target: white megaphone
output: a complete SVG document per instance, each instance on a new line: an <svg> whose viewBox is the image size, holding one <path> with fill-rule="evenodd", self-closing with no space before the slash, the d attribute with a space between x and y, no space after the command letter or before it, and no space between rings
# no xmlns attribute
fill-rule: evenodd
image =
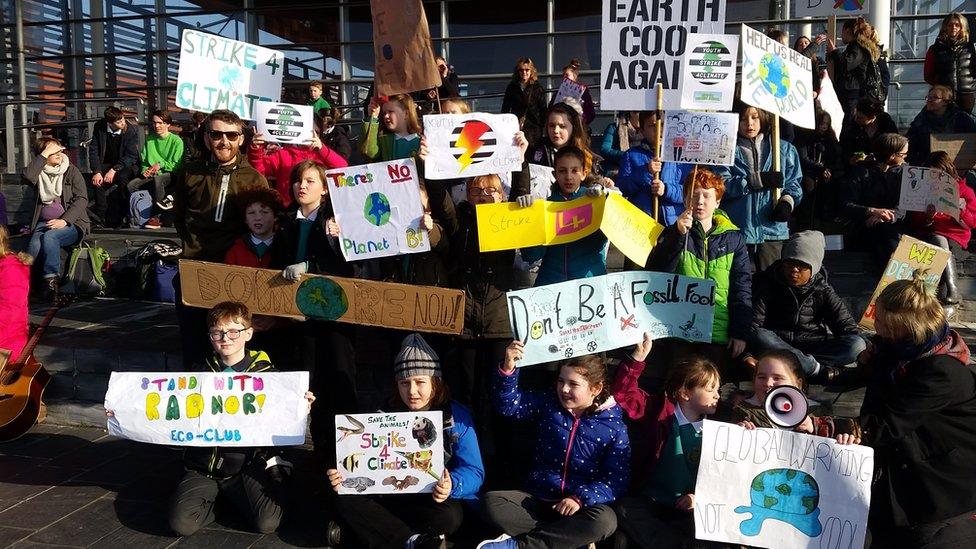
<svg viewBox="0 0 976 549"><path fill-rule="evenodd" d="M791 429L801 424L807 416L808 410L808 400L801 390L793 386L784 385L776 387L768 393L764 405L764 410L767 416L774 425L782 428Z"/></svg>

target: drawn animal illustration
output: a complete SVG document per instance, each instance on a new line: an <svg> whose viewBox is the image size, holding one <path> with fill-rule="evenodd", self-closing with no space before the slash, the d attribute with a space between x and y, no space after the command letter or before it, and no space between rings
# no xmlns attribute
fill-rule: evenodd
<svg viewBox="0 0 976 549"><path fill-rule="evenodd" d="M366 477L353 477L343 480L342 485L344 487L353 489L357 492L361 493L365 491L369 488L375 485L375 481Z"/></svg>
<svg viewBox="0 0 976 549"><path fill-rule="evenodd" d="M436 429L434 424L429 418L417 416L413 421L412 426L412 437L417 441L421 448L429 448L436 440Z"/></svg>
<svg viewBox="0 0 976 549"><path fill-rule="evenodd" d="M408 475L402 479L398 479L394 476L387 477L381 482L385 486L392 486L397 491L401 491L418 484L419 480L416 476Z"/></svg>
<svg viewBox="0 0 976 549"><path fill-rule="evenodd" d="M351 435L355 435L362 434L365 430L364 424L349 415L344 415L345 419L351 424L351 427L341 426L337 425L336 429L344 434L337 440L337 444Z"/></svg>
<svg viewBox="0 0 976 549"><path fill-rule="evenodd" d="M359 466L361 456L363 456L365 452L355 452L345 457L341 462L344 468L353 474Z"/></svg>
<svg viewBox="0 0 976 549"><path fill-rule="evenodd" d="M819 502L819 487L815 479L807 473L793 469L779 468L764 471L754 477L751 483L749 492L752 505L735 507L735 513L752 515L741 522L739 528L742 534L748 536L755 536L760 533L764 521L768 519L781 521L791 525L804 534L810 537L818 537L823 530L818 518L820 513Z"/></svg>
<svg viewBox="0 0 976 549"><path fill-rule="evenodd" d="M414 452L408 452L396 451L396 453L404 457L408 462L410 467L427 473L439 480L439 475L435 474L432 469L433 465L433 454L432 450L421 450Z"/></svg>

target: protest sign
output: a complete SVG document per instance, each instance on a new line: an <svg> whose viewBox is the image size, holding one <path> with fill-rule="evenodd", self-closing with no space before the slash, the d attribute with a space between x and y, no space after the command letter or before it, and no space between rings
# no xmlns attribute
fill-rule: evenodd
<svg viewBox="0 0 976 549"><path fill-rule="evenodd" d="M373 28L374 64L374 93L380 97L439 87L442 82L436 63L426 16L421 0L370 0Z"/></svg>
<svg viewBox="0 0 976 549"><path fill-rule="evenodd" d="M585 197L566 202L535 200L531 206L524 208L513 202L476 205L480 251L484 252L504 250L544 245L548 246L573 242L601 230L618 249L634 262L642 266L664 227L616 193L597 198ZM612 208L612 216L607 210Z"/></svg>
<svg viewBox="0 0 976 549"><path fill-rule="evenodd" d="M554 98L553 103L558 103L567 98L575 100L582 104L582 96L585 90L585 86L573 80L564 77L557 91L556 97Z"/></svg>
<svg viewBox="0 0 976 549"><path fill-rule="evenodd" d="M265 141L289 144L297 144L306 145L311 141L314 130L312 106L260 101L256 105L256 112L257 132L262 133Z"/></svg>
<svg viewBox="0 0 976 549"><path fill-rule="evenodd" d="M898 209L910 211L925 212L929 206L934 206L936 212L944 213L958 219L960 214L959 202L960 198L958 185L954 178L944 171L933 168L910 166L903 166Z"/></svg>
<svg viewBox="0 0 976 549"><path fill-rule="evenodd" d="M921 269L926 271L924 278L926 286L930 289L936 288L950 257L950 251L940 247L932 245L904 234L888 262L882 276L858 325L867 330L874 330L875 303L882 290L889 284L897 280L910 279L916 270Z"/></svg>
<svg viewBox="0 0 976 549"><path fill-rule="evenodd" d="M818 98L821 108L831 116L831 128L836 138L840 139L844 118L843 108L835 91L831 80L825 70L821 77L821 86L819 92ZM820 70L815 67L814 70Z"/></svg>
<svg viewBox="0 0 976 549"><path fill-rule="evenodd" d="M811 129L815 127L811 64L811 60L795 50L768 37L764 34L745 25L741 25L742 43L742 87L740 95L743 102L782 117L798 126Z"/></svg>
<svg viewBox="0 0 976 549"><path fill-rule="evenodd" d="M431 493L444 471L443 428L442 412L412 412L335 415L337 469L344 478L338 490L338 494L392 494Z"/></svg>
<svg viewBox="0 0 976 549"><path fill-rule="evenodd" d="M610 274L515 291L507 292L510 324L515 337L524 343L524 359L518 362L519 367L605 351L635 344L648 332L653 338L678 337L694 341L711 342L715 282L675 274L640 271Z"/></svg>
<svg viewBox="0 0 976 549"><path fill-rule="evenodd" d="M146 443L186 446L275 446L304 444L308 404L304 395L309 386L309 372L291 372L229 373L201 372L180 373L112 372L103 405L114 414L108 421L109 434Z"/></svg>
<svg viewBox="0 0 976 549"><path fill-rule="evenodd" d="M943 134L931 134L930 139L930 151L944 151L948 154L958 172L963 173L969 170L976 168L976 134L956 133L947 133Z"/></svg>
<svg viewBox="0 0 976 549"><path fill-rule="evenodd" d="M421 200L416 166L412 158L337 168L326 172L326 182L339 228L342 252L347 262L402 254L430 251L430 244L427 231L421 227L424 210Z"/></svg>
<svg viewBox="0 0 976 549"><path fill-rule="evenodd" d="M425 332L460 334L464 318L464 295L462 291L428 286L402 284L308 274L296 282L285 280L279 271L180 259L180 274L183 304L196 307L209 308L223 301L236 301L244 303L252 313L298 319L313 319Z"/></svg>
<svg viewBox="0 0 976 549"><path fill-rule="evenodd" d="M874 462L873 448L860 445L841 445L832 439L781 429L763 429L747 430L736 425L705 419L703 425L703 435L694 501L695 538L777 549L808 549L862 547L864 543L870 499Z"/></svg>
<svg viewBox="0 0 976 549"><path fill-rule="evenodd" d="M446 114L438 115L427 115L423 116L424 132L429 151L425 164L425 177L432 180L451 179L516 171L520 171L523 157L518 146L514 142L515 133L520 131L518 118L512 114L471 113L459 115Z"/></svg>
<svg viewBox="0 0 976 549"><path fill-rule="evenodd" d="M822 17L827 16L848 17L867 14L869 11L869 4L870 0L795 0L795 15L797 18L806 17Z"/></svg>
<svg viewBox="0 0 976 549"><path fill-rule="evenodd" d="M530 194L536 199L546 200L550 196L555 179L554 170L552 167L535 164L528 164L530 172Z"/></svg>
<svg viewBox="0 0 976 549"><path fill-rule="evenodd" d="M601 62L601 109L606 111L619 110L657 110L656 86L659 82L664 90L663 109L678 108L684 83L681 77L681 61L689 34L696 33L723 33L725 26L726 0L677 0L667 3L650 3L643 0L602 0ZM732 71L736 67L733 58Z"/></svg>
<svg viewBox="0 0 976 549"><path fill-rule="evenodd" d="M707 113L679 110L667 111L664 118L663 143L662 155L665 162L672 162L730 166L734 164L734 156L738 124L738 115L733 113Z"/></svg>
<svg viewBox="0 0 976 549"><path fill-rule="evenodd" d="M274 50L186 28L182 34L175 101L176 107L208 113L220 109L226 109L234 112L243 119L252 120L256 117L255 109L257 101L279 101L284 70L284 55Z"/></svg>
<svg viewBox="0 0 976 549"><path fill-rule="evenodd" d="M739 37L735 35L719 34L688 34L682 64L680 108L705 110L728 111L732 109L734 94Z"/></svg>

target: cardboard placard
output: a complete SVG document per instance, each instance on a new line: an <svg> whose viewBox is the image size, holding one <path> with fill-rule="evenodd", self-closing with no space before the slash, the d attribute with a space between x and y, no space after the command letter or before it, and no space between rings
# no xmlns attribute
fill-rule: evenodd
<svg viewBox="0 0 976 549"><path fill-rule="evenodd" d="M959 173L963 173L969 170L976 168L976 134L956 133L947 133L943 134L932 134L930 137L930 151L944 151L948 153L955 167Z"/></svg>
<svg viewBox="0 0 976 549"><path fill-rule="evenodd" d="M220 109L226 109L234 112L243 119L252 120L256 117L256 102L261 101L279 101L284 70L284 55L280 52L243 42L186 28L182 33L175 101L176 107L208 113Z"/></svg>
<svg viewBox="0 0 976 549"><path fill-rule="evenodd" d="M344 478L339 490L338 494L392 494L431 493L444 471L443 418L441 411L385 413L335 415L337 469Z"/></svg>
<svg viewBox="0 0 976 549"><path fill-rule="evenodd" d="M742 45L742 84L740 97L745 103L780 116L798 126L811 129L815 128L814 101L812 83L812 64L810 59L789 47L746 25L741 25Z"/></svg>
<svg viewBox="0 0 976 549"><path fill-rule="evenodd" d="M515 337L524 343L524 358L516 364L520 367L615 349L637 343L647 331L653 338L678 337L694 341L711 342L715 282L675 274L641 271L616 273L509 292L507 296L510 322Z"/></svg>
<svg viewBox="0 0 976 549"><path fill-rule="evenodd" d="M521 169L523 155L514 141L515 134L520 131L518 118L512 114L469 113L460 115L444 114L440 115L430 114L423 117L424 133L429 151L425 166L425 177L433 180L452 179L517 171Z"/></svg>
<svg viewBox="0 0 976 549"><path fill-rule="evenodd" d="M867 330L874 330L875 302L882 290L889 284L897 280L910 279L916 270L921 269L927 271L924 278L927 287L933 289L937 286L943 272L947 265L950 255L950 251L927 243L904 234L900 240L899 245L893 253L886 266L882 276L858 325Z"/></svg>
<svg viewBox="0 0 976 549"><path fill-rule="evenodd" d="M665 114L664 121L662 157L665 162L671 162L730 166L734 164L734 159L738 121L738 115L733 113L706 113L682 110L672 110Z"/></svg>
<svg viewBox="0 0 976 549"><path fill-rule="evenodd" d="M739 39L738 35L720 34L701 34L693 33L688 35L682 60L682 92L680 96L680 108L685 109L728 111L732 109L734 94Z"/></svg>
<svg viewBox="0 0 976 549"><path fill-rule="evenodd" d="M464 293L458 290L309 274L303 275L300 282L290 282L281 277L280 271L189 260L179 260L183 304L207 309L223 301L238 301L247 305L251 313L299 319L305 318L433 333L460 334L463 328L464 312Z"/></svg>
<svg viewBox="0 0 976 549"><path fill-rule="evenodd" d="M869 510L874 463L874 449L861 445L840 445L835 440L782 429L745 429L736 425L705 419L694 501L695 538L775 549L820 549L826 547L863 547Z"/></svg>
<svg viewBox="0 0 976 549"><path fill-rule="evenodd" d="M148 443L184 446L241 446L254 447L304 444L309 405L304 396L309 386L309 372L214 373L210 372L112 372L105 398L105 409L115 413L107 420L110 435Z"/></svg>
<svg viewBox="0 0 976 549"><path fill-rule="evenodd" d="M898 209L907 211L926 212L929 206L934 206L936 212L948 214L958 220L960 215L960 197L958 184L954 178L944 171L932 168L909 166L903 166Z"/></svg>
<svg viewBox="0 0 976 549"><path fill-rule="evenodd" d="M423 5L421 0L370 0L373 29L375 95L386 96L436 88L441 85L441 78L437 68L428 25Z"/></svg>
<svg viewBox="0 0 976 549"><path fill-rule="evenodd" d="M305 145L312 140L314 129L314 119L312 107L307 105L298 105L283 103L259 101L256 106L256 112L257 132L262 133L265 141L270 142Z"/></svg>

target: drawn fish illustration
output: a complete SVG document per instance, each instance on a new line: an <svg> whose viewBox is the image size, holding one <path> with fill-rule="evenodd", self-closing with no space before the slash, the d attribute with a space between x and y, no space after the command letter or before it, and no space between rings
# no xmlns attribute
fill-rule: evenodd
<svg viewBox="0 0 976 549"><path fill-rule="evenodd" d="M341 462L344 468L350 472L355 472L359 465L360 461L360 457L364 455L364 452L356 452L345 457Z"/></svg>
<svg viewBox="0 0 976 549"><path fill-rule="evenodd" d="M375 485L375 481L366 477L353 477L343 480L342 485L344 487L353 489L357 492L362 492Z"/></svg>
<svg viewBox="0 0 976 549"><path fill-rule="evenodd" d="M414 452L406 452L396 451L396 453L406 458L411 468L420 470L429 474L438 480L440 479L439 475L435 474L432 469L433 465L432 461L433 455L432 450L421 450Z"/></svg>
<svg viewBox="0 0 976 549"><path fill-rule="evenodd" d="M400 491L404 490L419 483L419 480L416 476L408 475L402 479L398 479L394 476L387 477L381 482L385 486L393 486L395 490Z"/></svg>
<svg viewBox="0 0 976 549"><path fill-rule="evenodd" d="M365 430L364 424L349 415L344 415L345 419L353 426L348 427L337 425L336 429L344 434L337 440L337 444L351 435L355 435L362 434Z"/></svg>

